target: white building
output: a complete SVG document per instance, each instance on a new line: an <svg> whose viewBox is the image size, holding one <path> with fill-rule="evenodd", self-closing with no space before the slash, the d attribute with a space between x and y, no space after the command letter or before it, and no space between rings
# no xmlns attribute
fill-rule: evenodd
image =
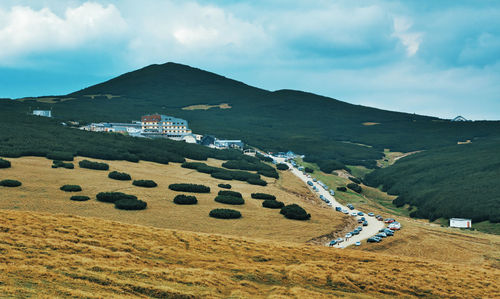
<svg viewBox="0 0 500 299"><path fill-rule="evenodd" d="M451 218L450 221L450 227L465 228L471 228L472 224L472 223L471 219L455 218Z"/></svg>
<svg viewBox="0 0 500 299"><path fill-rule="evenodd" d="M33 115L47 117L52 117L51 112L51 110L33 110Z"/></svg>

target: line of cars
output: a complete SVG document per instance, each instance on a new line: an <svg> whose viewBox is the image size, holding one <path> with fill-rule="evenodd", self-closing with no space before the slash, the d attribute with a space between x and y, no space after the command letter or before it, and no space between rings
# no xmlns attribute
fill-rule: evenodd
<svg viewBox="0 0 500 299"><path fill-rule="evenodd" d="M382 239L390 236L394 236L395 231L400 230L401 228L401 224L394 219L393 218L389 218L383 219L381 216L377 215L376 218L378 220L388 224L388 226L379 230L379 233L367 239L368 244L369 243L378 243L382 241Z"/></svg>

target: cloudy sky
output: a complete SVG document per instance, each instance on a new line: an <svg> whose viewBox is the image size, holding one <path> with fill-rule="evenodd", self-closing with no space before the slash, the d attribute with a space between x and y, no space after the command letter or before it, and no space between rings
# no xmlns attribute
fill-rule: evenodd
<svg viewBox="0 0 500 299"><path fill-rule="evenodd" d="M450 118L460 114L471 119L500 119L500 1L347 1L305 0L193 1L117 0L113 1L45 0L34 1L16 0L1 0L0 5L0 97L18 97L68 93L153 63L178 62L201 68L269 90L294 89L308 91L353 103L388 109Z"/></svg>

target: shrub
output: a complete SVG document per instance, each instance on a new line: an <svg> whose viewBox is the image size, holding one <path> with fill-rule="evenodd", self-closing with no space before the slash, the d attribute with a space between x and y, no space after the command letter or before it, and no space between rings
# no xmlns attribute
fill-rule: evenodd
<svg viewBox="0 0 500 299"><path fill-rule="evenodd" d="M210 187L202 185L185 183L180 183L176 184L173 184L169 185L169 189L170 189L174 191L191 192L196 193L210 193Z"/></svg>
<svg viewBox="0 0 500 299"><path fill-rule="evenodd" d="M228 180L232 180L233 178L233 176L228 172L213 172L212 174L211 172L211 177L218 178L216 179Z"/></svg>
<svg viewBox="0 0 500 299"><path fill-rule="evenodd" d="M11 165L10 161L2 159L1 157L0 159L0 168L10 168L11 166Z"/></svg>
<svg viewBox="0 0 500 299"><path fill-rule="evenodd" d="M232 174L233 179L241 181L247 181L250 179L260 179L260 175L258 174L248 172L244 171L230 171L228 172Z"/></svg>
<svg viewBox="0 0 500 299"><path fill-rule="evenodd" d="M215 209L211 211L210 210L209 216L214 218L223 219L236 219L241 218L242 214L238 211L230 209Z"/></svg>
<svg viewBox="0 0 500 299"><path fill-rule="evenodd" d="M141 210L146 209L147 205L147 203L141 200L128 198L130 199L122 199L115 201L115 208L125 210Z"/></svg>
<svg viewBox="0 0 500 299"><path fill-rule="evenodd" d="M346 185L348 186L347 187L352 190L358 193L361 193L362 191L362 187L355 183L350 183Z"/></svg>
<svg viewBox="0 0 500 299"><path fill-rule="evenodd" d="M281 164L277 164L276 167L278 170L283 170L281 171L287 170L289 169L288 165L287 165L283 163L279 163Z"/></svg>
<svg viewBox="0 0 500 299"><path fill-rule="evenodd" d="M240 205L244 204L244 199L237 197L230 196L218 195L217 197L216 195L215 201L221 203L235 205Z"/></svg>
<svg viewBox="0 0 500 299"><path fill-rule="evenodd" d="M242 198L242 194L240 192L232 191L222 190L218 192L218 195L226 196L230 196Z"/></svg>
<svg viewBox="0 0 500 299"><path fill-rule="evenodd" d="M226 189L230 189L233 187L229 184L218 184L218 187Z"/></svg>
<svg viewBox="0 0 500 299"><path fill-rule="evenodd" d="M22 183L21 182L16 180L7 179L5 180L0 181L0 186L9 187L17 187L22 185Z"/></svg>
<svg viewBox="0 0 500 299"><path fill-rule="evenodd" d="M219 168L209 166L207 165L202 165L197 168L197 170L198 172L210 174L217 171L218 169Z"/></svg>
<svg viewBox="0 0 500 299"><path fill-rule="evenodd" d="M285 206L280 210L280 214L283 214L286 218L290 219L301 220L306 220L310 219L311 215L306 212L303 208L296 204L293 204Z"/></svg>
<svg viewBox="0 0 500 299"><path fill-rule="evenodd" d="M72 163L68 163L58 160L54 160L53 163L52 168L60 168L60 167L68 169L74 169L74 164Z"/></svg>
<svg viewBox="0 0 500 299"><path fill-rule="evenodd" d="M99 201L104 202L108 202L113 203L119 200L126 199L137 199L137 197L133 195L130 195L119 192L101 192L96 195L96 199Z"/></svg>
<svg viewBox="0 0 500 299"><path fill-rule="evenodd" d="M252 192L251 197L255 199L271 200L275 200L277 198L273 195L272 195L264 193L253 193Z"/></svg>
<svg viewBox="0 0 500 299"><path fill-rule="evenodd" d="M274 169L265 169L257 171L259 172L257 173L267 177L278 179L279 177L279 176L278 172Z"/></svg>
<svg viewBox="0 0 500 299"><path fill-rule="evenodd" d="M349 181L350 180L355 183L357 184L361 184L361 180L355 177L349 177Z"/></svg>
<svg viewBox="0 0 500 299"><path fill-rule="evenodd" d="M246 181L250 184L264 186L268 185L267 184L267 182L261 179L251 178L250 178Z"/></svg>
<svg viewBox="0 0 500 299"><path fill-rule="evenodd" d="M198 162L185 162L183 163L182 163L181 167L191 169L197 169L202 166L208 166L204 163Z"/></svg>
<svg viewBox="0 0 500 299"><path fill-rule="evenodd" d="M64 185L60 187L60 190L67 192L78 192L82 191L82 190L81 186L77 185Z"/></svg>
<svg viewBox="0 0 500 299"><path fill-rule="evenodd" d="M77 201L85 201L90 200L90 197L86 196L82 196L80 195L78 196L71 196L70 200Z"/></svg>
<svg viewBox="0 0 500 299"><path fill-rule="evenodd" d="M72 161L74 160L74 156L73 153L66 152L54 151L55 152L51 152L46 155L46 158L53 160L66 161Z"/></svg>
<svg viewBox="0 0 500 299"><path fill-rule="evenodd" d="M194 196L192 196L180 194L174 198L173 202L177 204L184 205L190 205L197 204L197 198Z"/></svg>
<svg viewBox="0 0 500 299"><path fill-rule="evenodd" d="M108 177L112 179L125 181L127 180L131 180L131 176L129 174L116 171L113 171L108 174Z"/></svg>
<svg viewBox="0 0 500 299"><path fill-rule="evenodd" d="M134 180L132 184L136 186L149 188L157 187L157 183L151 180Z"/></svg>
<svg viewBox="0 0 500 299"><path fill-rule="evenodd" d="M87 160L83 160L79 162L79 166L82 168L85 168L97 170L109 170L109 165L105 163L95 162Z"/></svg>
<svg viewBox="0 0 500 299"><path fill-rule="evenodd" d="M347 190L347 188L343 186L339 187L336 188L337 191L346 192Z"/></svg>
<svg viewBox="0 0 500 299"><path fill-rule="evenodd" d="M304 171L308 173L313 173L314 171L315 170L309 167L305 167Z"/></svg>
<svg viewBox="0 0 500 299"><path fill-rule="evenodd" d="M280 208L284 207L284 203L279 201L273 200L266 200L262 202L262 206L266 208L275 209L282 209Z"/></svg>

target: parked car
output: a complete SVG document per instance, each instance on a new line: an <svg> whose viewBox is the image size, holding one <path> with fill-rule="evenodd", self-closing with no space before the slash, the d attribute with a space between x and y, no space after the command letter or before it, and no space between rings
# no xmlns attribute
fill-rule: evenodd
<svg viewBox="0 0 500 299"><path fill-rule="evenodd" d="M394 236L394 232L392 230L388 229L383 231L385 232L384 233L388 236Z"/></svg>
<svg viewBox="0 0 500 299"><path fill-rule="evenodd" d="M358 235L359 233L359 231L357 230L355 230L350 233L353 235Z"/></svg>
<svg viewBox="0 0 500 299"><path fill-rule="evenodd" d="M320 195L320 199L324 200L326 198L322 195Z"/></svg>
<svg viewBox="0 0 500 299"><path fill-rule="evenodd" d="M352 212L351 215L352 216L357 216L357 213L356 212Z"/></svg>
<svg viewBox="0 0 500 299"><path fill-rule="evenodd" d="M364 213L360 211L356 214L359 216L364 216Z"/></svg>
<svg viewBox="0 0 500 299"><path fill-rule="evenodd" d="M345 209L344 209L341 211L345 214L348 214L348 211Z"/></svg>
<svg viewBox="0 0 500 299"><path fill-rule="evenodd" d="M351 204L347 204L347 207L351 210L355 209L353 208L355 207Z"/></svg>
<svg viewBox="0 0 500 299"><path fill-rule="evenodd" d="M351 233L347 233L345 236L345 238L349 238L353 236L352 235Z"/></svg>
<svg viewBox="0 0 500 299"><path fill-rule="evenodd" d="M383 221L386 223L393 223L395 220L391 218L387 218Z"/></svg>
<svg viewBox="0 0 500 299"><path fill-rule="evenodd" d="M330 241L329 245L330 247L336 245L337 243L337 241L335 240L331 240L333 241Z"/></svg>
<svg viewBox="0 0 500 299"><path fill-rule="evenodd" d="M336 209L334 210L341 212L342 210L343 209L339 206L338 206L334 208Z"/></svg>
<svg viewBox="0 0 500 299"><path fill-rule="evenodd" d="M354 244L357 246L361 246L361 242L359 241L358 241Z"/></svg>
<svg viewBox="0 0 500 299"><path fill-rule="evenodd" d="M364 230L363 229L362 226L358 226L356 229L360 231Z"/></svg>
<svg viewBox="0 0 500 299"><path fill-rule="evenodd" d="M366 220L365 217L361 217L360 219L364 221Z"/></svg>
<svg viewBox="0 0 500 299"><path fill-rule="evenodd" d="M364 221L362 225L364 226L368 226L368 222L366 221Z"/></svg>
<svg viewBox="0 0 500 299"><path fill-rule="evenodd" d="M358 219L357 222L359 223L363 223L364 221L360 219Z"/></svg>
<svg viewBox="0 0 500 299"><path fill-rule="evenodd" d="M315 178L312 179L314 180L312 181L317 182L317 179Z"/></svg>
<svg viewBox="0 0 500 299"><path fill-rule="evenodd" d="M309 186L313 186L313 183L311 181L307 181L307 183Z"/></svg>
<svg viewBox="0 0 500 299"><path fill-rule="evenodd" d="M384 233L382 232L375 235L378 237L384 238L388 236Z"/></svg>
<svg viewBox="0 0 500 299"><path fill-rule="evenodd" d="M380 239L379 239L375 237L371 237L367 239L367 242L370 243L376 243L380 242Z"/></svg>
<svg viewBox="0 0 500 299"><path fill-rule="evenodd" d="M373 217L375 214L371 212L367 214L369 215L367 216Z"/></svg>
<svg viewBox="0 0 500 299"><path fill-rule="evenodd" d="M337 243L340 243L344 241L343 239L339 237L339 238L336 239Z"/></svg>

